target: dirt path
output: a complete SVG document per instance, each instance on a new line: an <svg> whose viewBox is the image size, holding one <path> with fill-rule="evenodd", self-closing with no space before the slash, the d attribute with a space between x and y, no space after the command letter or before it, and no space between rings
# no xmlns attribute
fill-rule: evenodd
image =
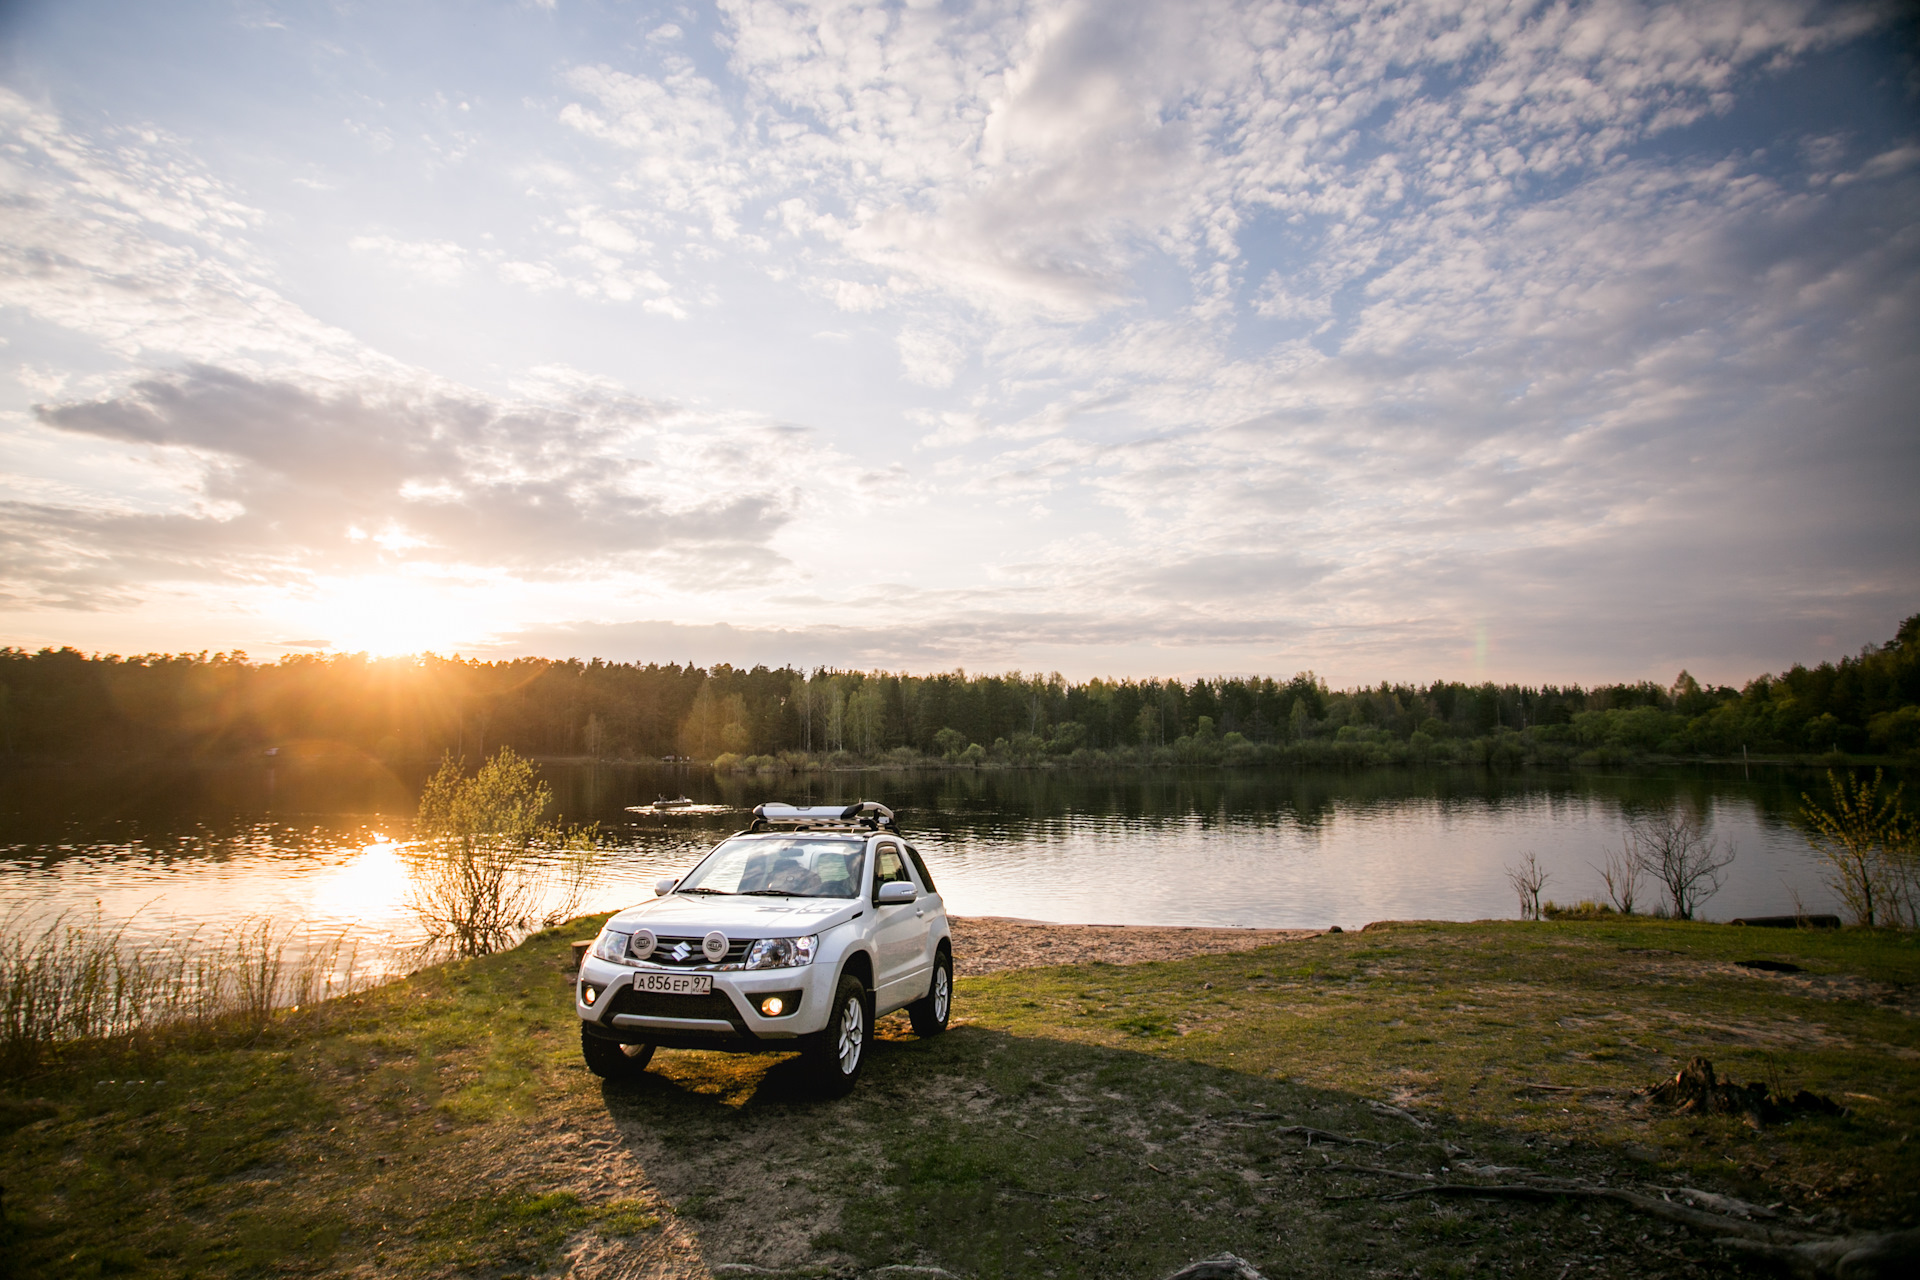
<svg viewBox="0 0 1920 1280"><path fill-rule="evenodd" d="M1002 917L950 917L956 977L976 976L1003 970L1093 962L1124 964L1180 959L1197 955L1247 950L1284 941L1297 941L1318 936L1321 930L1055 924Z"/></svg>
<svg viewBox="0 0 1920 1280"><path fill-rule="evenodd" d="M520 1161L576 1162L582 1182L617 1182L617 1194L673 1207L666 1216L668 1231L626 1242L603 1241L585 1232L558 1267L543 1274L555 1280L703 1280L817 1269L853 1275L851 1257L813 1247L812 1238L837 1222L839 1205L851 1189L820 1183L813 1170L824 1154L819 1133L802 1118L815 1110L794 1062L716 1054L663 1053L641 1087L620 1089L595 1088L528 1146ZM1100 961L1128 964L1242 950L1316 936L1320 931L1067 925L991 917L951 919L957 974L965 978L1004 970ZM915 1079L911 1089L887 1085L884 1071L862 1083L859 1107L848 1108L831 1135L835 1151L860 1153L857 1163L878 1167L884 1157L861 1114L866 1107L907 1111L938 1095L946 1106L979 1108L981 1098L952 1096L956 1081ZM876 1055L914 1041L903 1014L895 1014L876 1026Z"/></svg>

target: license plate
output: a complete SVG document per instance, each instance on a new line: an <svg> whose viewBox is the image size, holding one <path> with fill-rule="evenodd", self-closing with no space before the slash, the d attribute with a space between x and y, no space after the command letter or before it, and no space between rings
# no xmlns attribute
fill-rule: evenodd
<svg viewBox="0 0 1920 1280"><path fill-rule="evenodd" d="M706 995L711 993L712 978L707 975L656 973L641 973L635 975L633 985L635 990L667 994Z"/></svg>

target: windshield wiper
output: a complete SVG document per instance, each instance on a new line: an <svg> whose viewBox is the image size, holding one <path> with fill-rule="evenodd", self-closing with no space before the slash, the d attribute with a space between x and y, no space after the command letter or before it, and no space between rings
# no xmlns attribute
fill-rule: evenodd
<svg viewBox="0 0 1920 1280"><path fill-rule="evenodd" d="M691 888L677 889L676 892L694 894L707 894L723 896L736 896L732 892L697 886Z"/></svg>
<svg viewBox="0 0 1920 1280"><path fill-rule="evenodd" d="M739 896L780 896L784 897L795 896L810 896L804 894L788 891L762 889L750 891L742 891Z"/></svg>

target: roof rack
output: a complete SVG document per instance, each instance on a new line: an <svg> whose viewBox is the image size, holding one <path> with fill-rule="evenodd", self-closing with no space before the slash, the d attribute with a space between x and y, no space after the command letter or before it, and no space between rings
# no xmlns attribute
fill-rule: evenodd
<svg viewBox="0 0 1920 1280"><path fill-rule="evenodd" d="M863 827L869 830L898 829L894 811L874 801L860 801L853 804L801 806L775 802L764 803L752 809L754 821L750 830L756 831L777 826L822 827Z"/></svg>

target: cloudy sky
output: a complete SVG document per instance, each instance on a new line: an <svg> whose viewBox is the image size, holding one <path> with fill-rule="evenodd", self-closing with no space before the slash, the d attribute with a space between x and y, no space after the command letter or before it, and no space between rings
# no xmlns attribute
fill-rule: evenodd
<svg viewBox="0 0 1920 1280"><path fill-rule="evenodd" d="M0 643L123 652L241 648L260 659L309 648L1175 675L1316 670L1338 683L1385 678L1740 678L1883 640L1920 602L1920 69L1898 5L1751 0L1638 3L791 2L129 3L63 0L0 9Z"/></svg>

